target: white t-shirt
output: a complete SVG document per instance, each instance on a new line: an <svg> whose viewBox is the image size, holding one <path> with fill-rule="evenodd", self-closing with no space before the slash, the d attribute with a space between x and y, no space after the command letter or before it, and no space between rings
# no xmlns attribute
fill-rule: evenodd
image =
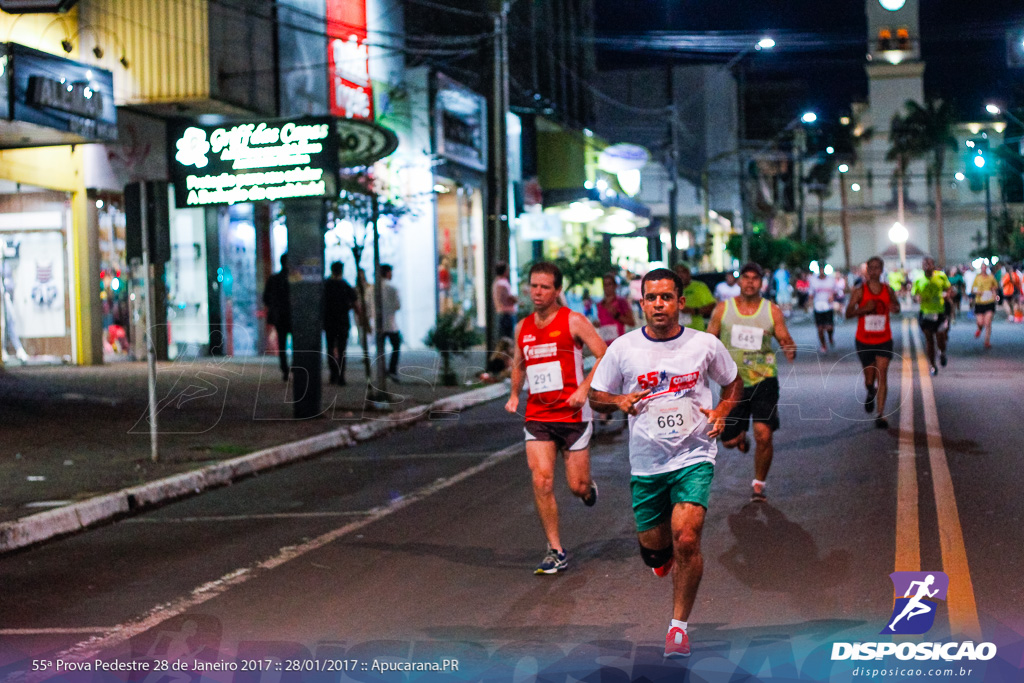
<svg viewBox="0 0 1024 683"><path fill-rule="evenodd" d="M827 276L823 279L817 276L808 280L814 303L814 310L817 312L825 312L831 309L831 299L836 290L836 284L834 276Z"/></svg>
<svg viewBox="0 0 1024 683"><path fill-rule="evenodd" d="M716 286L714 294L717 301L722 301L739 296L741 293L741 289L737 281L731 287L726 281L722 281Z"/></svg>
<svg viewBox="0 0 1024 683"><path fill-rule="evenodd" d="M651 475L674 471L701 462L714 462L717 454L717 442L706 435L708 428L706 417L697 409L714 407L709 380L725 386L737 377L737 366L720 340L712 335L684 327L679 336L669 340L653 340L646 336L645 327L625 334L610 344L597 369L591 385L593 389L614 394L622 394L651 389L652 393L638 404L638 415L629 417L629 448L632 475Z"/></svg>

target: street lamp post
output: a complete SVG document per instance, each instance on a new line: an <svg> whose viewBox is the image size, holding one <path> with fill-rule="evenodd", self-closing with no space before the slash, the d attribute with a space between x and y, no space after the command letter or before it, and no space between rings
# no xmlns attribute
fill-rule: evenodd
<svg viewBox="0 0 1024 683"><path fill-rule="evenodd" d="M1022 133L1018 140L1018 156L1024 159L1024 122L1018 117L1014 115L1011 111L1004 109L993 103L988 103L986 107L987 112L993 115L999 115L1001 114L1022 128ZM1024 169L1022 169L1021 177L1022 181L1022 186L1024 186Z"/></svg>
<svg viewBox="0 0 1024 683"><path fill-rule="evenodd" d="M756 44L743 50L733 57L726 65L726 70L735 67L735 77L737 85L737 150L738 174L739 214L737 218L741 223L742 232L741 253L741 260L744 264L750 261L750 244L752 233L752 227L748 218L745 181L747 168L745 156L743 152L743 142L746 136L745 103L745 90L746 84L745 69L743 61L746 56L755 51L772 50L776 45L775 40L765 35Z"/></svg>
<svg viewBox="0 0 1024 683"><path fill-rule="evenodd" d="M799 124L795 130L796 144L796 169L798 194L797 198L798 206L798 226L801 243L807 241L807 233L805 219L805 192L803 166L803 159L806 152L806 130L803 124L814 123L817 119L815 112L806 112L799 117Z"/></svg>
<svg viewBox="0 0 1024 683"><path fill-rule="evenodd" d="M901 269L906 271L906 243L909 238L909 233L903 224L899 222L895 222L889 232L889 237L891 241L897 245L899 256Z"/></svg>

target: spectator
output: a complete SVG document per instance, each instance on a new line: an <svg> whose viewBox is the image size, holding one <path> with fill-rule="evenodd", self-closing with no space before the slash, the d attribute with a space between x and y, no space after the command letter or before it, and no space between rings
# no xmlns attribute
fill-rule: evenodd
<svg viewBox="0 0 1024 683"><path fill-rule="evenodd" d="M324 288L323 325L326 337L330 383L345 386L346 351L350 328L350 313L358 308L358 299L355 291L343 278L343 263L334 261L331 265L331 275L325 282Z"/></svg>
<svg viewBox="0 0 1024 683"><path fill-rule="evenodd" d="M262 300L267 310L267 322L276 330L280 370L286 383L289 378L289 364L287 356L287 338L292 332L292 318L291 314L288 257L287 252L280 257L281 269L267 279Z"/></svg>
<svg viewBox="0 0 1024 683"><path fill-rule="evenodd" d="M506 263L500 262L495 265L495 277L492 283L491 293L497 320L497 329L499 338L513 338L515 334L517 297L512 294L512 290L508 275L509 271Z"/></svg>

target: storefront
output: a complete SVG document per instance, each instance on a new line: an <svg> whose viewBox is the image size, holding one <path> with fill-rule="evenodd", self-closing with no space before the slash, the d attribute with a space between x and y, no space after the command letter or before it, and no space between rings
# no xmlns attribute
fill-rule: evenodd
<svg viewBox="0 0 1024 683"><path fill-rule="evenodd" d="M0 274L0 333L3 362L96 364L102 360L101 326L104 315L98 254L98 230L90 229L89 201L83 179L83 144L116 139L116 112L113 102L113 77L110 72L14 43L0 43ZM111 221L110 243L114 242L115 225Z"/></svg>
<svg viewBox="0 0 1024 683"><path fill-rule="evenodd" d="M474 311L476 326L485 327L489 277L485 263L484 240L484 190L487 165L486 148L486 99L438 72L434 77L433 128L435 152L446 161L434 169L434 191L436 198L436 234L437 292L438 310L443 311L455 307Z"/></svg>

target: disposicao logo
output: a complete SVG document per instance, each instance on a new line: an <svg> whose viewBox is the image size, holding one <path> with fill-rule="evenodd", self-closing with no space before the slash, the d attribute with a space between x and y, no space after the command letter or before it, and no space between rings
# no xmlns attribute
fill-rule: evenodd
<svg viewBox="0 0 1024 683"><path fill-rule="evenodd" d="M887 625L880 634L923 634L930 630L934 623L938 600L945 601L949 584L949 577L943 572L904 572L890 573L890 578L894 586L896 598L892 614Z"/></svg>
<svg viewBox="0 0 1024 683"><path fill-rule="evenodd" d="M894 608L880 635L920 635L930 630L934 624L938 601L945 601L949 585L949 578L945 573L936 571L924 572L895 572L890 575L895 591ZM998 648L992 643L984 642L976 645L973 641L959 642L879 642L833 643L831 660L878 660L894 655L901 660L986 661L995 657Z"/></svg>

